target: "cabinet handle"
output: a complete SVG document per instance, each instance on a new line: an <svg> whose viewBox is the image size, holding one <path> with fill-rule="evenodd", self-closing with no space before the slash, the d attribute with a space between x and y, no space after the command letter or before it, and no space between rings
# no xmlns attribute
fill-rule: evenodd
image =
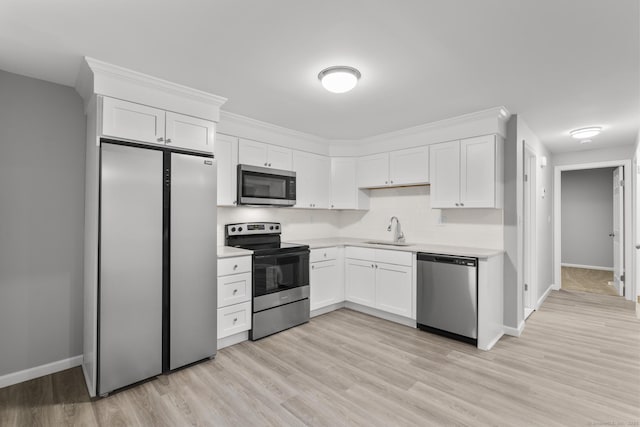
<svg viewBox="0 0 640 427"><path fill-rule="evenodd" d="M268 162L267 164L265 161L264 166L268 166Z"/></svg>
<svg viewBox="0 0 640 427"><path fill-rule="evenodd" d="M378 267L377 263L375 266L376 270Z"/></svg>
<svg viewBox="0 0 640 427"><path fill-rule="evenodd" d="M236 323L238 319L237 318L237 317L233 319L233 323Z"/></svg>
<svg viewBox="0 0 640 427"><path fill-rule="evenodd" d="M374 268L374 264L373 265L372 263L371 268Z"/></svg>
<svg viewBox="0 0 640 427"><path fill-rule="evenodd" d="M238 266L237 264L233 266L233 270L235 270L239 267Z"/></svg>
<svg viewBox="0 0 640 427"><path fill-rule="evenodd" d="M235 199L233 202L234 205L238 203L237 202Z"/></svg>
<svg viewBox="0 0 640 427"><path fill-rule="evenodd" d="M324 257L326 258L327 257L327 253L324 253Z"/></svg>
<svg viewBox="0 0 640 427"><path fill-rule="evenodd" d="M269 163L268 166L271 167L272 165L273 164Z"/></svg>
<svg viewBox="0 0 640 427"><path fill-rule="evenodd" d="M393 181L390 181L391 184L393 184Z"/></svg>
<svg viewBox="0 0 640 427"><path fill-rule="evenodd" d="M236 289L233 290L233 295L237 294L238 290Z"/></svg>
<svg viewBox="0 0 640 427"><path fill-rule="evenodd" d="M159 137L158 139L157 137L157 142L163 142L164 140L164 138L163 137Z"/></svg>
<svg viewBox="0 0 640 427"><path fill-rule="evenodd" d="M460 203L460 206L464 206L464 203Z"/></svg>
<svg viewBox="0 0 640 427"><path fill-rule="evenodd" d="M311 268L314 269L315 269L315 265L312 265Z"/></svg>
<svg viewBox="0 0 640 427"><path fill-rule="evenodd" d="M331 208L334 208L334 205L332 203Z"/></svg>
<svg viewBox="0 0 640 427"><path fill-rule="evenodd" d="M459 206L459 203L455 203L455 206Z"/></svg>
<svg viewBox="0 0 640 427"><path fill-rule="evenodd" d="M385 181L385 184L388 184L388 181Z"/></svg>
<svg viewBox="0 0 640 427"><path fill-rule="evenodd" d="M172 142L171 138L167 138L166 141L166 143L171 143Z"/></svg>

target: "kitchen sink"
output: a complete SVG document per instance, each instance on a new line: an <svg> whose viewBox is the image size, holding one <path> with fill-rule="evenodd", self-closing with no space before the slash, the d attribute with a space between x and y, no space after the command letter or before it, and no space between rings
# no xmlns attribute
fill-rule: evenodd
<svg viewBox="0 0 640 427"><path fill-rule="evenodd" d="M408 246L412 244L404 242L399 242L379 241L367 241L362 243L369 244L379 245L398 246Z"/></svg>

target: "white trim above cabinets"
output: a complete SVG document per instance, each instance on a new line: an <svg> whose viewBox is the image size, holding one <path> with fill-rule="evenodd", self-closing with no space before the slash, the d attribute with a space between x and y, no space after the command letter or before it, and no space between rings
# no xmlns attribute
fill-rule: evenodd
<svg viewBox="0 0 640 427"><path fill-rule="evenodd" d="M359 157L357 165L357 178L358 188L375 188L399 186L429 184L429 146L418 147Z"/></svg>
<svg viewBox="0 0 640 427"><path fill-rule="evenodd" d="M478 137L430 145L431 201L431 208L503 208L503 145L502 138L496 135L487 135Z"/></svg>

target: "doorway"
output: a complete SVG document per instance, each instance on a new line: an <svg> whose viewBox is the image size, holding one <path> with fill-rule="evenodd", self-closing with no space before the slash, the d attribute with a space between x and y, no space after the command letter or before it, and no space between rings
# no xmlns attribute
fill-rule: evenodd
<svg viewBox="0 0 640 427"><path fill-rule="evenodd" d="M534 295L537 295L537 266L536 259L537 247L536 218L537 160L536 156L533 150L525 143L523 152L524 154L524 162L523 167L524 175L523 179L524 183L523 201L524 225L523 258L523 277L524 281L523 298L524 316L525 320L531 315L536 308L537 301Z"/></svg>
<svg viewBox="0 0 640 427"><path fill-rule="evenodd" d="M630 171L630 160L573 165L555 166L554 237L555 289L563 288L612 295L623 295L630 300L635 293L634 284L624 279L631 276L630 247L631 239L625 237L631 231L631 192L624 189L625 171Z"/></svg>

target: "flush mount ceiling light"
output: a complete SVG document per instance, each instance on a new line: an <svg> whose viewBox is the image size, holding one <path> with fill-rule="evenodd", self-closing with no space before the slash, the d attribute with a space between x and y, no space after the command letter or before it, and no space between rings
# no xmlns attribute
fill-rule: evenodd
<svg viewBox="0 0 640 427"><path fill-rule="evenodd" d="M324 88L333 93L342 93L347 92L354 88L361 76L361 73L355 68L347 66L332 66L323 70L318 74L318 78L321 82Z"/></svg>
<svg viewBox="0 0 640 427"><path fill-rule="evenodd" d="M601 127L588 127L584 128L577 129L570 131L570 134L573 138L583 140L591 138L598 135L602 129Z"/></svg>

